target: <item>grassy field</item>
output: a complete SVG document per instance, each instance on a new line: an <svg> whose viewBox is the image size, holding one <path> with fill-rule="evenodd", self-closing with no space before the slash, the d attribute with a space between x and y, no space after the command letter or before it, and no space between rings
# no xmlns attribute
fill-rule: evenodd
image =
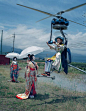
<svg viewBox="0 0 86 111"><path fill-rule="evenodd" d="M14 83L8 82L6 81L10 79L10 70L9 72L10 65L5 66L1 65L0 68L0 111L10 111L8 110L15 111L86 111L86 93L83 93L66 90L60 88L56 86L52 86L52 84L50 84L42 82L38 82L37 87L37 97L36 95L35 99L20 100L16 98L16 94L21 93L23 93L25 90L25 79L20 76L19 75L18 81L19 79L20 83ZM69 74L66 76L72 78L77 75L82 74L80 72L72 68L69 68ZM21 63L20 61L19 66L23 69L20 72L24 71L24 67L27 65L25 63ZM43 71L44 65L45 64L38 63L39 67L39 71Z"/></svg>

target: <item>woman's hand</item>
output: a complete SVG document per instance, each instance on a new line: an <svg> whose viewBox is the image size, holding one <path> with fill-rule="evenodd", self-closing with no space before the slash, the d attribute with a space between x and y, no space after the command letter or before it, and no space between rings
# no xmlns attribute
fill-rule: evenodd
<svg viewBox="0 0 86 111"><path fill-rule="evenodd" d="M52 48L50 44L47 42L46 41L47 45L51 48L50 49Z"/></svg>

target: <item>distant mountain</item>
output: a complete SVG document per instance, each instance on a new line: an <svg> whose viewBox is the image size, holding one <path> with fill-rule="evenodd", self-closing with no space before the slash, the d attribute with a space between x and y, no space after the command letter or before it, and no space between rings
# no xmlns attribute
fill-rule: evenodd
<svg viewBox="0 0 86 111"><path fill-rule="evenodd" d="M71 61L74 62L79 62L86 63L86 55L83 55L75 53L71 53ZM35 56L36 57L43 58L41 59L51 57L55 55L56 52L54 51L44 51L40 53Z"/></svg>
<svg viewBox="0 0 86 111"><path fill-rule="evenodd" d="M5 54L9 52L12 52L13 51L13 47L9 46L4 46L6 45L2 46L2 53ZM20 54L22 50L17 48L14 48L14 52L19 53ZM1 52L1 46L0 48L0 54Z"/></svg>
<svg viewBox="0 0 86 111"><path fill-rule="evenodd" d="M86 55L76 54L77 53L73 53L71 54L72 62L79 62L86 63Z"/></svg>
<svg viewBox="0 0 86 111"><path fill-rule="evenodd" d="M52 50L48 51L44 51L34 56L37 57L42 58L46 58L54 56L56 52L54 51L50 51Z"/></svg>
<svg viewBox="0 0 86 111"><path fill-rule="evenodd" d="M54 56L56 52L53 50L46 50L34 56L37 58L42 58L40 59L48 58ZM81 62L86 63L86 55L76 54L78 53L73 53L72 52L71 57L72 62ZM13 47L9 46L5 46L5 44L2 48L3 54L6 54L8 52L12 52L13 51ZM14 52L16 52L20 54L22 50L17 48L14 48ZM1 52L1 48L0 46L0 50Z"/></svg>

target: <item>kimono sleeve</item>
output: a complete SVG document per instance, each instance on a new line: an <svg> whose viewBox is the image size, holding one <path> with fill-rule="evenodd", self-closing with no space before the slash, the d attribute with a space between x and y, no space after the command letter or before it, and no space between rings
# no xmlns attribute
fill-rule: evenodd
<svg viewBox="0 0 86 111"><path fill-rule="evenodd" d="M50 50L51 49L52 51L52 49L56 50L55 46L51 46Z"/></svg>
<svg viewBox="0 0 86 111"><path fill-rule="evenodd" d="M33 64L34 63L30 62L28 64L29 67L34 68Z"/></svg>
<svg viewBox="0 0 86 111"><path fill-rule="evenodd" d="M64 51L64 50L66 47L66 45L62 44L63 45L59 45L59 48L62 50L60 51Z"/></svg>

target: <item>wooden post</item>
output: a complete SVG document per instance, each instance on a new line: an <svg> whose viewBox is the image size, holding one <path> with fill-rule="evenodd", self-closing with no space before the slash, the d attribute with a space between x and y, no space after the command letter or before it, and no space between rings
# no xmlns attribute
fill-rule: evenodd
<svg viewBox="0 0 86 111"><path fill-rule="evenodd" d="M15 37L15 33L12 35L14 35L13 38L13 53L14 51L14 45Z"/></svg>
<svg viewBox="0 0 86 111"><path fill-rule="evenodd" d="M2 29L1 40L1 56L2 54L2 43L3 35L3 31Z"/></svg>

